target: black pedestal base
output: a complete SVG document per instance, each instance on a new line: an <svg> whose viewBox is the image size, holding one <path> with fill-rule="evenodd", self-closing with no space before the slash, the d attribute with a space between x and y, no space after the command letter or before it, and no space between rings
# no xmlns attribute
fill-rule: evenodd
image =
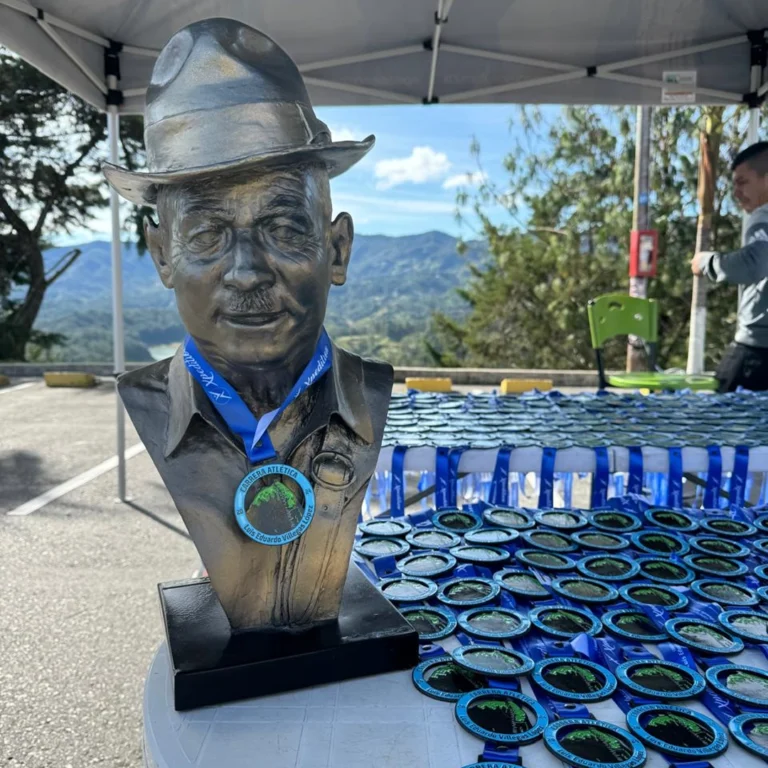
<svg viewBox="0 0 768 768"><path fill-rule="evenodd" d="M411 668L418 663L418 635L399 613L363 575L355 565L351 563L338 623L326 624L300 633L255 631L234 633L207 578L159 584L159 593L172 667L175 708L180 711L365 676Z"/></svg>

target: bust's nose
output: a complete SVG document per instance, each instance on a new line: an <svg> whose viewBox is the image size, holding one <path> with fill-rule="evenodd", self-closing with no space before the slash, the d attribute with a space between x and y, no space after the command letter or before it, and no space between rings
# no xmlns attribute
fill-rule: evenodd
<svg viewBox="0 0 768 768"><path fill-rule="evenodd" d="M228 287L244 292L252 291L264 286L271 285L274 281L274 274L269 264L268 256L264 248L251 236L250 232L239 233L235 234L236 240L232 253L231 262L224 276L224 284Z"/></svg>

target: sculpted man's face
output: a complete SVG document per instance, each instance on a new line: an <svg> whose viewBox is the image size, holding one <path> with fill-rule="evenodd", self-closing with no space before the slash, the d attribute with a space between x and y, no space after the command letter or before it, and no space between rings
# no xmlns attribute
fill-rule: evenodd
<svg viewBox="0 0 768 768"><path fill-rule="evenodd" d="M182 323L207 357L238 365L277 366L315 346L323 324L329 287L345 283L353 235L352 221L348 214L340 214L333 223L327 174L322 168L266 171L250 177L224 178L162 189L158 201L159 227L148 220L144 222L148 245L164 285L174 289Z"/></svg>

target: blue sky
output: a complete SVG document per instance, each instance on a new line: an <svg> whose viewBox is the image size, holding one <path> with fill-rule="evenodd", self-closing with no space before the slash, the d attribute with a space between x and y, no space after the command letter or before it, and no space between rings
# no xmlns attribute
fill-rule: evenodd
<svg viewBox="0 0 768 768"><path fill-rule="evenodd" d="M374 107L326 107L317 109L318 116L328 124L335 140L361 139L371 134L376 135L376 144L369 154L352 169L331 183L335 212L345 210L352 214L357 232L363 234L404 235L439 230L458 236L473 237L473 232L467 224L460 225L455 221L457 187L468 182L467 174L477 174L477 165L469 152L473 136L480 142L484 170L493 181L504 182L503 158L512 145L515 129L509 126L517 111L513 105L405 105ZM109 237L109 213L103 210L93 222L91 233L77 232L66 243ZM556 114L559 108L549 107L544 110Z"/></svg>

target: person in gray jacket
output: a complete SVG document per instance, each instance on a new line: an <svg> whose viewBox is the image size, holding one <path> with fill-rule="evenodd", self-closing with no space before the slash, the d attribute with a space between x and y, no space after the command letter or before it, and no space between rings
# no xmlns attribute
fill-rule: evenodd
<svg viewBox="0 0 768 768"><path fill-rule="evenodd" d="M726 351L716 371L720 392L734 391L740 386L753 391L768 390L768 142L758 142L745 149L736 156L732 164L734 196L741 208L748 214L743 247L731 253L698 252L690 263L694 275L703 275L713 282L740 285L737 326L735 338Z"/></svg>

